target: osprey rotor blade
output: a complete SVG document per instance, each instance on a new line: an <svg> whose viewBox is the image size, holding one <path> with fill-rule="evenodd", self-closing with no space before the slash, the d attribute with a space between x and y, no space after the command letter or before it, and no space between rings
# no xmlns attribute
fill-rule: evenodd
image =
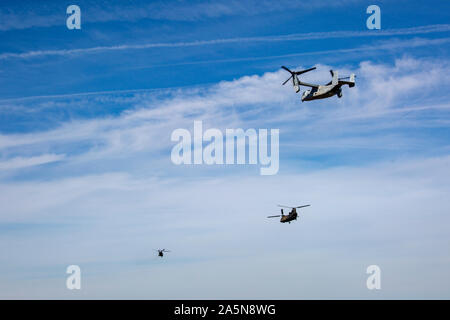
<svg viewBox="0 0 450 320"><path fill-rule="evenodd" d="M293 72L291 70L284 66L282 66L280 67L292 74Z"/></svg>
<svg viewBox="0 0 450 320"><path fill-rule="evenodd" d="M290 77L284 82L283 83L282 85L284 85L294 76L290 75L292 76Z"/></svg>
<svg viewBox="0 0 450 320"><path fill-rule="evenodd" d="M311 71L316 69L316 67L314 67L300 71L294 72L297 76L298 75Z"/></svg>
<svg viewBox="0 0 450 320"><path fill-rule="evenodd" d="M295 78L299 83L297 76L298 75L311 71L316 69L316 67L314 67L307 69L299 71L292 71L286 67L285 66L281 66L281 68L287 71L291 74L291 77L290 77L281 85L285 85L291 78L295 77Z"/></svg>

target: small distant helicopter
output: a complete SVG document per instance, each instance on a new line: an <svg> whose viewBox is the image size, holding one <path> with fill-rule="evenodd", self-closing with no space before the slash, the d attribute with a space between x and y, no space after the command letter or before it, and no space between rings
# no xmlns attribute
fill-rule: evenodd
<svg viewBox="0 0 450 320"><path fill-rule="evenodd" d="M164 256L164 252L170 252L169 250L163 249L159 249L155 250L158 251L158 255L159 257L163 257Z"/></svg>
<svg viewBox="0 0 450 320"><path fill-rule="evenodd" d="M292 75L281 85L285 85L292 77L293 86L296 93L300 92L300 86L306 86L311 87L311 90L307 90L303 92L301 100L304 101L308 101L327 98L336 95L340 98L342 97L342 85L348 85L350 88L355 86L355 74L352 74L348 77L338 78L338 71L329 70L333 79L325 85L311 84L303 82L298 79L298 75L311 71L316 69L316 67L304 70L298 71L292 71L283 65L282 68L290 73Z"/></svg>
<svg viewBox="0 0 450 320"><path fill-rule="evenodd" d="M294 220L297 220L298 215L296 209L298 208L302 208L310 206L311 205L306 205L294 207L285 206L281 205L277 205L280 207L286 208L290 208L292 209L288 215L284 215L284 212L282 208L281 211L281 215L268 216L268 218L281 217L280 221L281 223L285 223L287 222L289 223Z"/></svg>

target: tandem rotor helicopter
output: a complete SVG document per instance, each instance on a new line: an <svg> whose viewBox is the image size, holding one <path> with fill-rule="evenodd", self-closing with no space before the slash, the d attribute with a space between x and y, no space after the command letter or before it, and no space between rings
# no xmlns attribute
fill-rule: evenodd
<svg viewBox="0 0 450 320"><path fill-rule="evenodd" d="M282 205L278 205L279 207L286 208L291 208L291 210L288 215L284 215L284 212L282 208L281 211L281 215L268 216L268 218L281 217L280 222L282 223L286 223L287 221L290 225L290 221L297 220L298 214L296 210L297 209L307 207L311 205L306 205L294 207L291 207Z"/></svg>
<svg viewBox="0 0 450 320"><path fill-rule="evenodd" d="M290 73L292 75L281 85L285 85L292 77L292 82L296 93L300 92L300 86L307 86L312 88L303 92L301 100L304 101L308 101L327 98L336 95L340 98L342 97L342 85L348 85L350 88L355 86L355 74L352 73L349 77L338 78L338 71L329 70L333 79L325 85L312 84L300 81L298 75L317 69L315 67L304 70L296 71L292 71L283 65L282 68Z"/></svg>

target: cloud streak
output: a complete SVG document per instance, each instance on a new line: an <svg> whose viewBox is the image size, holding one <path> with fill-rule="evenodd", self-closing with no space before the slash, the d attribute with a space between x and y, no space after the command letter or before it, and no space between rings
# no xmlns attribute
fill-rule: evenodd
<svg viewBox="0 0 450 320"><path fill-rule="evenodd" d="M184 42L163 43L125 44L110 46L102 46L86 48L47 50L38 50L19 53L0 53L0 60L15 59L30 59L45 56L64 56L71 55L94 54L104 52L108 52L130 50L137 50L157 48L195 47L208 45L231 44L241 43L264 42L301 41L320 39L341 38L368 37L399 36L446 32L450 31L450 24L442 24L438 25L433 25L417 27L383 30L375 32L363 31L344 31L322 32L317 32L301 34L294 34L278 36L246 37L224 39L200 40Z"/></svg>
<svg viewBox="0 0 450 320"><path fill-rule="evenodd" d="M149 1L132 0L127 3L111 1L89 1L79 0L78 5L82 7L83 19L86 23L94 23L114 21L135 21L146 19L173 21L195 21L228 16L247 16L289 9L313 10L324 7L338 7L358 2L360 0L349 0L337 2L324 0L319 2L306 4L302 2L281 0L276 2L265 0L248 0L244 2L236 0L194 1L187 3L176 1ZM0 31L5 31L38 27L50 27L62 24L61 13L65 13L65 7L58 1L47 1L46 6L35 6L21 3L18 7L10 3L8 9L0 10Z"/></svg>
<svg viewBox="0 0 450 320"><path fill-rule="evenodd" d="M65 155L51 154L44 154L44 155L29 157L30 158L18 157L14 158L4 161L0 161L0 170L5 170L18 169L27 167L40 165L55 162L60 161L64 159Z"/></svg>

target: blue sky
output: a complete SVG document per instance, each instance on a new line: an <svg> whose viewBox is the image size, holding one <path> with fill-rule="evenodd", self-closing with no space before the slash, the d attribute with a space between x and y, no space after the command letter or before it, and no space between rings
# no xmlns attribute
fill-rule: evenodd
<svg viewBox="0 0 450 320"><path fill-rule="evenodd" d="M2 2L0 8L0 274L1 298L192 298L196 299L215 298L450 298L449 167L450 4L445 1L315 1L218 1L90 1ZM276 176L260 176L258 166L175 166L170 159L172 131L177 128L192 130L194 120L202 120L205 128L280 128L280 170ZM356 74L357 87L344 89L342 97L302 103L290 86L280 86L289 75L280 66L295 68L318 67L303 77L308 82L328 83L330 68L342 75ZM312 204L298 222L287 226L264 218L278 212L277 204ZM65 268L72 263L82 267L82 290L75 292L65 289ZM382 291L367 291L365 269L374 263L382 269ZM81 7L81 30L66 29L66 7L72 3ZM373 3L381 7L381 30L366 29L366 8ZM163 260L155 258L153 248L165 247L174 251Z"/></svg>

